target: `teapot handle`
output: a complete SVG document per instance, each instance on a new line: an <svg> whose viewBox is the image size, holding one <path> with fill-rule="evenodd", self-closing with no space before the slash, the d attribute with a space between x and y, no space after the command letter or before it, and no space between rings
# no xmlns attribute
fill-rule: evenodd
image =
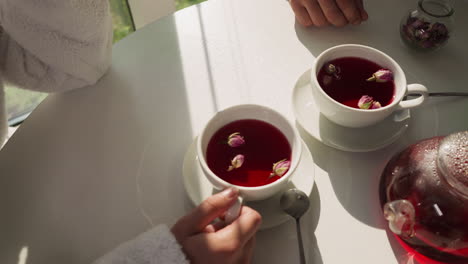
<svg viewBox="0 0 468 264"><path fill-rule="evenodd" d="M397 200L385 203L383 211L385 219L389 221L389 227L392 232L404 238L410 238L414 236L415 214L415 210L412 204L407 200L401 199L403 200Z"/></svg>

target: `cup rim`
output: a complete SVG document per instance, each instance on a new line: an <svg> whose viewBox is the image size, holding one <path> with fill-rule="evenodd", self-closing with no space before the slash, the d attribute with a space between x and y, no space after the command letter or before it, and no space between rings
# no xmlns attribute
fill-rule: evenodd
<svg viewBox="0 0 468 264"><path fill-rule="evenodd" d="M401 73L401 77L406 90L407 84L406 77L402 69L399 65L395 60L385 53L379 50L372 47L363 45L355 44L344 44L331 47L322 52L316 57L314 62L312 66L311 72L313 85L315 85L323 96L337 105L344 108L348 110L364 113L381 112L393 107L400 103L406 93L401 93L397 99L395 91L395 96L392 102L389 104L380 108L374 109L363 109L350 107L343 104L334 99L327 94L320 85L317 79L317 62L321 59L326 55L334 50L349 47L368 49L384 57ZM353 57L351 54L349 57ZM395 88L396 90L396 83Z"/></svg>
<svg viewBox="0 0 468 264"><path fill-rule="evenodd" d="M197 138L197 154L200 166L202 166L204 173L209 173L211 178L216 180L222 185L228 187L233 187L241 191L257 191L272 188L277 185L279 185L286 181L288 181L296 169L300 161L302 154L302 141L298 131L288 119L284 115L277 111L271 108L262 105L252 104L241 104L226 108L212 116L206 124ZM291 149L292 153L297 152L297 162L291 162L291 166L286 174L285 174L277 180L273 182L264 185L252 187L236 185L228 182L224 180L218 176L208 167L202 147L202 135L204 135L209 125L215 118L221 114L226 113L226 111L233 111L238 108L243 108L246 107L254 107L275 113L278 116L284 120L288 125L291 129L294 135L294 139L296 147L296 151ZM272 125L279 130L284 134L284 132L274 125L266 121L263 121ZM248 117L243 119L249 119ZM238 120L243 120L241 119L235 119ZM227 124L231 122L225 123Z"/></svg>

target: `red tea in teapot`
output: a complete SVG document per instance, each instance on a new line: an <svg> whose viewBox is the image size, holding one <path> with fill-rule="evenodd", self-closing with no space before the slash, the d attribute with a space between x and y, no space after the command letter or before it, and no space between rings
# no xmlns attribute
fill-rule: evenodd
<svg viewBox="0 0 468 264"><path fill-rule="evenodd" d="M446 137L437 137L425 140L411 146L392 158L386 167L381 177L380 193L385 217L389 222L389 229L416 251L432 259L445 263L468 264L468 131L456 133Z"/></svg>
<svg viewBox="0 0 468 264"><path fill-rule="evenodd" d="M218 177L232 184L240 186L253 187L265 185L273 182L277 180L288 171L292 153L291 147L285 135L278 129L272 125L263 121L250 119L245 119L232 122L226 125L217 131L210 140L207 147L206 157L208 166Z"/></svg>

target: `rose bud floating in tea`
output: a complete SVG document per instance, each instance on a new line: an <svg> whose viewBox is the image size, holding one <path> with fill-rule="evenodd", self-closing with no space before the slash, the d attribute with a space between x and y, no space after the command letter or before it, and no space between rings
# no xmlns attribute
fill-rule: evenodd
<svg viewBox="0 0 468 264"><path fill-rule="evenodd" d="M329 64L325 66L325 71L329 74L324 77L325 78L329 77L331 81L331 76L338 80L341 78L339 74L340 74L341 71L340 68L331 63L329 63Z"/></svg>
<svg viewBox="0 0 468 264"><path fill-rule="evenodd" d="M361 109L369 109L371 106L373 102L373 98L369 96L365 95L363 95L358 102L358 107Z"/></svg>
<svg viewBox="0 0 468 264"><path fill-rule="evenodd" d="M270 177L278 176L280 177L282 176L288 171L291 164L291 163L289 160L285 159L273 164L272 172L270 175Z"/></svg>
<svg viewBox="0 0 468 264"><path fill-rule="evenodd" d="M232 170L240 168L243 164L245 159L244 155L240 154L238 154L231 160L231 164L228 168L227 171L232 171Z"/></svg>
<svg viewBox="0 0 468 264"><path fill-rule="evenodd" d="M238 147L244 144L245 142L244 137L240 135L241 134L237 132L232 134L228 137L228 145L232 147Z"/></svg>
<svg viewBox="0 0 468 264"><path fill-rule="evenodd" d="M381 69L374 73L373 73L372 77L368 78L367 81L369 81L384 82L393 81L393 73L389 70L385 69Z"/></svg>
<svg viewBox="0 0 468 264"><path fill-rule="evenodd" d="M364 94L358 102L358 107L361 109L376 109L381 108L381 104L377 101L374 101L372 97L365 95Z"/></svg>

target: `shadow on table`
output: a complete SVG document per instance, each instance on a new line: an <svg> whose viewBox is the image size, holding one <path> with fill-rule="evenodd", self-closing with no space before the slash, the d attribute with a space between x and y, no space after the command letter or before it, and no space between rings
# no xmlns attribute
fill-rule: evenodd
<svg viewBox="0 0 468 264"><path fill-rule="evenodd" d="M428 264L426 263L421 263L417 261L414 257L414 255L406 251L399 243L395 237L395 236L387 227L386 230L386 234L391 247L396 259L398 263L405 264Z"/></svg>
<svg viewBox="0 0 468 264"><path fill-rule="evenodd" d="M380 207L378 190L380 175L385 165L381 160L375 158L383 156L381 154L377 155L373 152L363 153L354 153L337 150L327 146L318 141L306 132L300 124L296 123L297 128L312 154L316 165L320 167L327 172L332 184L335 194L342 205L351 215L360 221L370 226L378 228L384 228L385 224ZM392 152L387 147L380 151L389 157ZM368 164L375 164L367 169Z"/></svg>
<svg viewBox="0 0 468 264"><path fill-rule="evenodd" d="M318 245L316 237L314 233L317 227L319 221L321 208L320 205L321 204L319 192L316 184L315 183L312 192L310 195L310 209L301 221L301 225L304 226L304 233L303 235L305 243L306 260L310 261L307 263L318 264L322 264L323 262L321 254Z"/></svg>
<svg viewBox="0 0 468 264"><path fill-rule="evenodd" d="M256 243L263 246L257 246L252 263L285 263L284 260L287 259L287 263L299 263L299 255L298 242L296 232L296 225L295 221L292 217L290 220L279 226L257 232L257 238ZM323 262L322 258L314 232L315 232L320 216L320 197L317 185L314 185L313 189L310 195L310 207L306 214L302 217L300 221L302 229L302 234L304 245L304 249L307 263L316 264L322 264Z"/></svg>

